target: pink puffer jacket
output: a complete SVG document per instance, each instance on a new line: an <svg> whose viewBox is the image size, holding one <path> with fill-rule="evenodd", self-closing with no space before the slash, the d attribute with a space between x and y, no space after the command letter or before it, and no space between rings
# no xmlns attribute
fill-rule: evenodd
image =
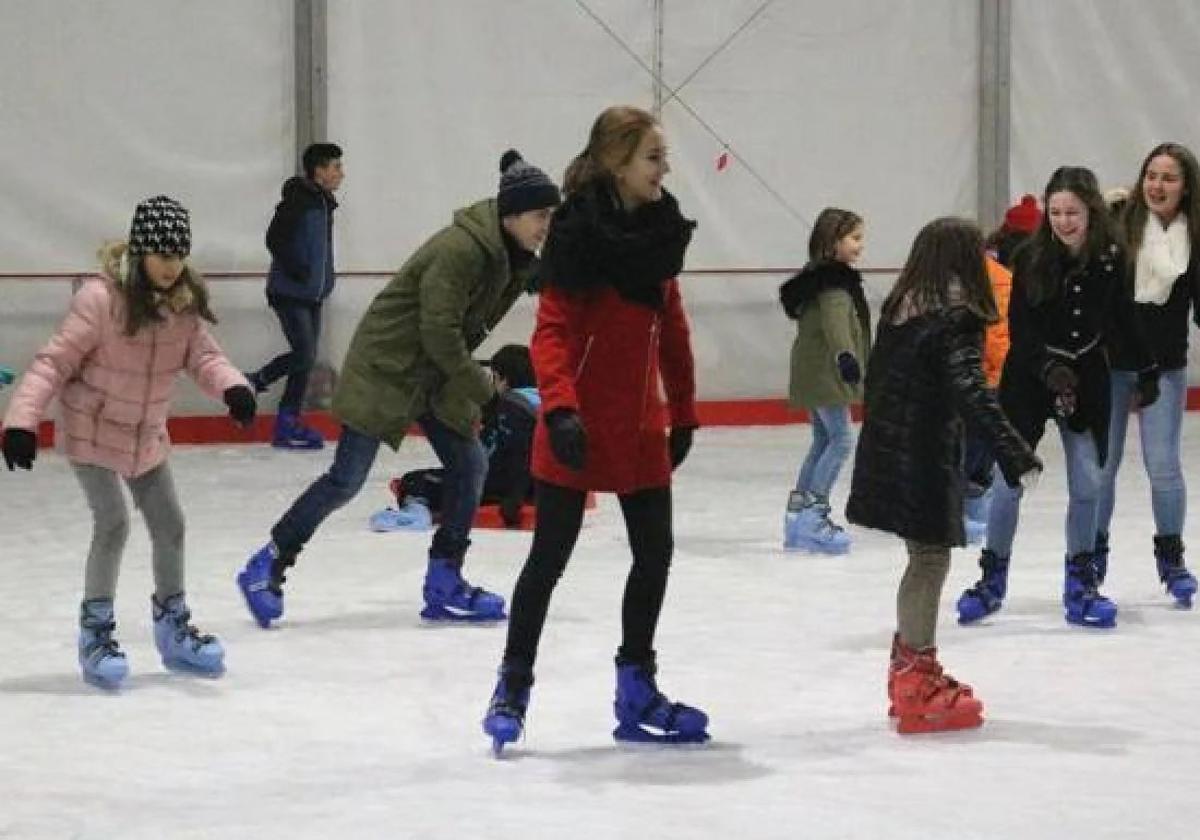
<svg viewBox="0 0 1200 840"><path fill-rule="evenodd" d="M148 325L133 336L123 335L123 301L109 278L97 277L87 279L74 295L70 310L54 337L40 350L14 392L4 419L4 427L35 430L55 394L59 395L63 413L62 436L67 457L76 462L109 468L128 478L149 472L165 460L171 447L166 427L174 381L185 369L208 395L220 400L228 387L248 384L242 374L232 366L202 321L194 312L165 313L165 322Z"/></svg>

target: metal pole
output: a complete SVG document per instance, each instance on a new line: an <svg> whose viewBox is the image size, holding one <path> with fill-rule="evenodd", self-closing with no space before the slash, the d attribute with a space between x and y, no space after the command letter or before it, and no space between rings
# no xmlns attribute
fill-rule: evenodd
<svg viewBox="0 0 1200 840"><path fill-rule="evenodd" d="M296 157L297 163L303 151L311 143L326 140L328 128L327 115L327 0L294 0L294 61Z"/></svg>
<svg viewBox="0 0 1200 840"><path fill-rule="evenodd" d="M979 221L986 232L998 225L1010 201L1011 131L1011 0L980 0L980 56L978 178L977 212Z"/></svg>
<svg viewBox="0 0 1200 840"><path fill-rule="evenodd" d="M654 31L652 65L654 69L654 95L652 112L657 119L661 119L661 114L664 102L663 69L664 37L665 0L653 0Z"/></svg>

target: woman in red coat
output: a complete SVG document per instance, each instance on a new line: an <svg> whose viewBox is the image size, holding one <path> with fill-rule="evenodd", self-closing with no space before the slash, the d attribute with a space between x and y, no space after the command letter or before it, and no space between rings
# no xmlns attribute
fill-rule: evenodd
<svg viewBox="0 0 1200 840"><path fill-rule="evenodd" d="M520 736L528 702L537 647L553 590L570 557L581 525L588 490L616 492L624 514L633 558L622 606L623 641L617 653L616 738L624 740L652 740L676 743L707 741L707 717L700 710L667 700L656 687L653 639L665 592L672 550L671 474L688 453L696 426L694 373L689 331L676 279L695 225L680 214L676 200L661 187L669 168L662 129L650 114L630 106L607 108L594 123L587 147L568 168L564 185L569 197L553 217L540 271L541 295L531 350L542 399L542 419L535 432L532 467L537 484L537 518L531 551L514 590L505 656L484 725L497 751Z"/></svg>

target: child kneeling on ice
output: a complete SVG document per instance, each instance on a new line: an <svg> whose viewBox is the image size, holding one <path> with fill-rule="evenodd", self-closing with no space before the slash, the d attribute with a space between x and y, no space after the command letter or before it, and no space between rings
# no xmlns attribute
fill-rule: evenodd
<svg viewBox="0 0 1200 840"><path fill-rule="evenodd" d="M961 459L964 418L989 440L1005 480L1011 485L1034 483L1042 464L1008 422L986 384L981 368L981 344L984 325L998 318L985 266L981 233L971 221L946 217L927 224L916 237L906 264L882 308L878 330L865 381L865 419L859 439L846 515L850 522L896 534L906 541L909 560L897 596L898 625L888 673L889 713L896 716L901 733L968 728L982 724L982 704L969 687L945 674L936 658L935 635L939 599L949 567L950 546L965 545Z"/></svg>
<svg viewBox="0 0 1200 840"><path fill-rule="evenodd" d="M488 362L496 385L496 397L484 406L480 440L488 456L488 467L480 504L497 506L502 520L507 527L514 528L521 526L523 505L533 502L533 486L530 469L531 450L540 402L529 349L521 345L512 344L501 347ZM408 472L390 482L389 486L397 501L397 507L379 511L371 517L371 529L378 531L405 530L425 530L442 512L445 469L429 468Z"/></svg>

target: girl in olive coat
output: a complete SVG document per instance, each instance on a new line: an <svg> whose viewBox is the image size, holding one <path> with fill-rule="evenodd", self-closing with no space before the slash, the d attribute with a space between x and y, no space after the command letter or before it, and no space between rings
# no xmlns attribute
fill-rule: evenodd
<svg viewBox="0 0 1200 840"><path fill-rule="evenodd" d="M831 490L852 449L850 404L862 401L862 366L869 351L870 324L868 307L862 289L862 276L852 267L861 255L864 242L863 219L852 211L827 207L817 217L809 243L809 264L780 288L780 301L787 315L797 321L797 335L791 351L790 403L793 408L809 410L813 432L811 447L800 471L794 492L790 493L785 520L785 548L839 554L850 550L850 536L829 520Z"/></svg>

